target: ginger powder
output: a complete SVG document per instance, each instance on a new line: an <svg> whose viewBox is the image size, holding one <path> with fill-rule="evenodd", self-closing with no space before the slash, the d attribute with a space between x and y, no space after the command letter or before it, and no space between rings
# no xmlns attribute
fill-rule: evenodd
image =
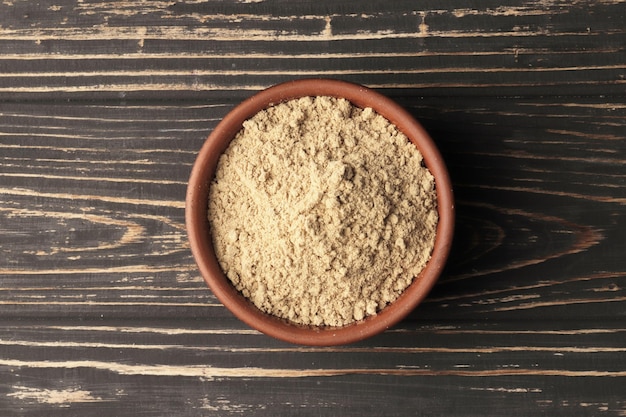
<svg viewBox="0 0 626 417"><path fill-rule="evenodd" d="M262 311L300 324L322 326L343 326L376 314L399 296L426 265L433 249L438 218L434 178L425 166L419 150L393 124L370 108L360 109L344 99L321 96L296 99L276 105L258 113L244 123L243 127L220 158L209 194L208 215L213 242L220 266L235 287Z"/></svg>

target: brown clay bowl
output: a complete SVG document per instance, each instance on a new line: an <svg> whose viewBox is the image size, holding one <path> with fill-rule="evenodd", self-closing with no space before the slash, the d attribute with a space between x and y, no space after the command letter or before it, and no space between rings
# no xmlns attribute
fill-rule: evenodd
<svg viewBox="0 0 626 417"><path fill-rule="evenodd" d="M304 79L279 84L262 91L245 100L224 117L209 136L200 151L191 173L186 198L186 223L191 249L202 276L214 294L233 314L253 328L278 339L297 344L323 346L346 344L361 340L382 332L402 320L424 299L440 275L448 256L452 242L454 225L454 203L450 179L444 162L436 146L421 125L405 110L390 99L366 87L338 80L324 79ZM428 264L396 301L386 307L376 315L343 327L314 327L295 324L261 311L236 290L220 268L213 247L207 215L209 187L214 175L219 157L242 126L243 122L258 112L274 104L305 96L331 96L345 98L358 107L370 107L389 120L415 144L422 154L426 165L435 178L438 202L439 220L433 253Z"/></svg>

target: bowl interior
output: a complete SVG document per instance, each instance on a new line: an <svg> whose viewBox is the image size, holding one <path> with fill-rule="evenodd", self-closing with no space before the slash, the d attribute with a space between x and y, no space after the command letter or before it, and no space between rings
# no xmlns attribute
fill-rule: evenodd
<svg viewBox="0 0 626 417"><path fill-rule="evenodd" d="M407 111L390 99L366 87L338 80L320 79L306 79L279 84L262 91L246 100L236 107L217 125L199 152L190 177L186 201L186 222L191 249L202 276L218 299L237 317L252 327L266 334L288 342L307 345L333 345L350 343L367 338L385 330L398 322L414 309L428 293L441 273L449 253L452 240L454 224L454 203L449 175L439 152L434 143L424 129ZM242 127L243 122L258 112L274 104L305 96L330 96L347 99L354 105L362 108L370 107L390 121L414 143L422 154L426 165L435 178L439 218L434 248L428 264L396 301L386 307L376 315L343 327L318 327L298 325L262 312L234 288L219 266L212 243L207 215L209 187L214 175L219 157Z"/></svg>

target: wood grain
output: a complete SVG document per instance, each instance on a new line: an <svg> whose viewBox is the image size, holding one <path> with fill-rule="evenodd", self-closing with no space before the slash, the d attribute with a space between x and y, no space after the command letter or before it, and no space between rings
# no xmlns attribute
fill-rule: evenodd
<svg viewBox="0 0 626 417"><path fill-rule="evenodd" d="M6 371L0 385L6 394L6 412L20 406L30 410L60 410L64 407L91 416L106 409L125 410L140 409L148 413L199 413L236 414L243 411L252 415L284 414L288 415L343 412L375 414L380 407L402 414L418 411L430 416L442 411L454 414L476 415L505 406L514 412L526 412L591 415L623 411L624 403L620 384L625 374L623 362L616 364L615 358L624 353L624 330L586 331L543 331L523 332L469 323L443 328L429 326L403 327L374 339L373 343L333 349L307 348L267 343L258 335L233 322L228 330L190 323L183 329L178 322L155 327L100 323L75 325L46 325L26 322L3 330L12 338L2 346L12 359L2 359L1 364ZM472 406L463 409L449 398L462 398Z"/></svg>
<svg viewBox="0 0 626 417"><path fill-rule="evenodd" d="M391 2L181 1L1 1L0 5L0 416L183 415L499 416L503 415L626 416L626 283L626 171L626 2L617 0L563 2L555 0L459 2ZM196 154L213 127L238 101L273 83L301 77L334 77L369 85L397 100L423 123L442 151L453 180L458 212L454 247L448 267L429 297L401 324L369 340L349 346L313 348L285 344L262 335L236 320L213 296L200 277L189 250L184 224L184 201L187 179Z"/></svg>
<svg viewBox="0 0 626 417"><path fill-rule="evenodd" d="M379 88L402 89L412 94L453 95L552 94L623 94L626 90L626 54L624 50L626 9L622 0L566 2L541 0L522 3L514 1L482 2L479 8L460 7L451 2L394 2L393 6L379 1L357 7L328 1L273 5L263 2L140 2L68 2L62 5L50 0L37 3L6 2L0 6L0 94L7 98L181 98L240 97L278 82L301 77L336 77Z"/></svg>
<svg viewBox="0 0 626 417"><path fill-rule="evenodd" d="M186 180L196 153L206 134L229 107L197 104L155 107L139 105L69 105L5 104L0 115L2 158L2 207L5 262L1 270L5 277L4 299L0 303L3 315L28 315L47 310L50 315L137 315L136 305L146 305L148 315L180 309L211 316L218 305L199 278L189 251L184 230L184 196ZM626 129L624 102L591 101L559 104L527 99L474 99L472 107L459 108L453 99L422 100L411 103L399 98L429 129L443 151L453 178L458 206L458 228L455 250L447 273L428 300L427 315L477 317L487 312L503 317L534 318L549 313L566 320L568 304L585 304L588 316L606 317L607 309L623 317L624 290L618 279L625 273L620 259L624 248L624 145L617 137ZM572 259L586 259L584 267L570 265ZM558 276L547 276L540 271L559 271ZM62 287L49 286L51 280ZM88 280L75 280L87 274Z"/></svg>

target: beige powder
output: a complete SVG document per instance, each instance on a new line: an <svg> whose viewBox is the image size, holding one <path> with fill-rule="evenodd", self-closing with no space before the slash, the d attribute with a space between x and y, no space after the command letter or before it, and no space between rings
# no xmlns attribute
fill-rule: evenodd
<svg viewBox="0 0 626 417"><path fill-rule="evenodd" d="M423 165L422 157L414 145L387 120L370 109L359 109L346 100L327 97L307 97L279 104L257 114L246 122L219 161L209 198L209 218L214 245L221 267L237 289L263 311L302 324L341 326L374 314L396 299L426 264L432 251L438 219L434 179Z"/></svg>

